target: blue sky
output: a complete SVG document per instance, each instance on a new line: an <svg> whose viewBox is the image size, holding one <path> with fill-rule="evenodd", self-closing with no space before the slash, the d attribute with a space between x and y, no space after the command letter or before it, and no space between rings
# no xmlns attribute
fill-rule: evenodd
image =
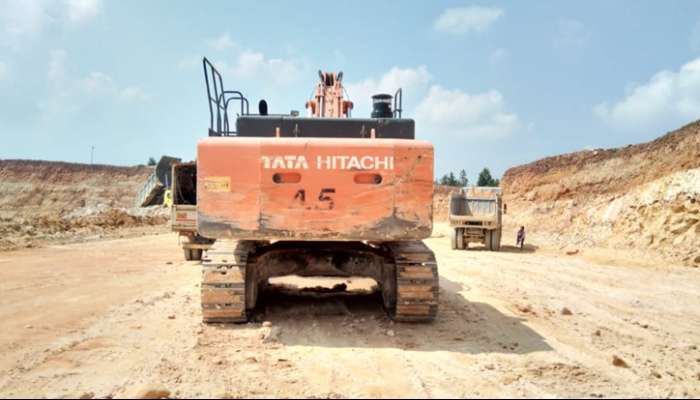
<svg viewBox="0 0 700 400"><path fill-rule="evenodd" d="M0 0L0 158L25 158L88 162L94 145L96 162L131 166L164 154L193 159L197 140L207 134L208 116L200 57L207 56L221 68L227 88L242 90L254 103L265 97L274 113L302 110L316 82L316 70L343 70L349 96L356 104L353 116L368 116L370 94L404 88L405 115L416 120L417 136L436 145L436 174L465 169L472 180L485 165L498 176L511 166L559 153L646 141L700 117L700 1L594 1L578 2L538 1L488 2L456 1L359 1L332 3L325 1L209 2L110 0Z"/></svg>

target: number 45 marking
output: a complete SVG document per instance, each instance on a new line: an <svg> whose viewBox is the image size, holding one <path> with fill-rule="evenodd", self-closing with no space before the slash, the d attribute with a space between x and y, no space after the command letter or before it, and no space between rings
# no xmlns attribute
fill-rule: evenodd
<svg viewBox="0 0 700 400"><path fill-rule="evenodd" d="M318 201L323 203L321 204L327 203L327 209L330 210L334 208L334 201L331 195L336 193L335 188L322 188L318 196ZM305 189L301 189L297 191L294 197L295 200L300 200L303 204L306 199L306 194Z"/></svg>

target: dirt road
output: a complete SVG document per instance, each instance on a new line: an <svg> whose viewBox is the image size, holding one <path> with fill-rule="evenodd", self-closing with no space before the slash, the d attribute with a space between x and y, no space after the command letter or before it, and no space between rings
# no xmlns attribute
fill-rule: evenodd
<svg viewBox="0 0 700 400"><path fill-rule="evenodd" d="M199 265L183 262L174 236L169 234L0 253L0 397L137 396L149 390L164 390L177 397L281 396L286 397L503 397L700 396L700 270L630 259L622 255L587 250L571 257L558 250L532 246L522 252L507 246L501 253L450 250L444 224L428 242L440 262L442 306L436 323L427 325L391 324L375 298L304 300L277 297L267 299L264 313L256 318L272 322L272 328L256 323L240 326L201 326L199 302Z"/></svg>

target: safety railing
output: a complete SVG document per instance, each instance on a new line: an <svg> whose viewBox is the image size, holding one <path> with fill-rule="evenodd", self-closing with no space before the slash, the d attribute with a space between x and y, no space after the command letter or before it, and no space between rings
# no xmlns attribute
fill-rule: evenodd
<svg viewBox="0 0 700 400"><path fill-rule="evenodd" d="M249 115L249 103L246 97L240 91L228 91L224 88L222 76L210 61L205 57L203 60L203 65L210 115L210 121L209 136L236 136L235 125L230 123L229 112L229 106L231 102L240 102L240 112L238 115Z"/></svg>

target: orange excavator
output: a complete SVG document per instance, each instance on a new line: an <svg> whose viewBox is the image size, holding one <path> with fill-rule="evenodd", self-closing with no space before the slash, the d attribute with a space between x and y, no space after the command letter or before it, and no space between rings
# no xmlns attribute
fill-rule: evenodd
<svg viewBox="0 0 700 400"><path fill-rule="evenodd" d="M434 254L422 241L432 233L433 147L429 142L416 140L414 120L402 118L402 92L374 95L371 118L351 118L353 103L345 99L341 73L320 72L314 96L306 103L307 117L302 117L295 111L285 114L268 114L266 101L260 101L258 114L250 114L248 100L241 92L224 90L222 76L205 57L203 63L210 113L209 136L198 143L196 183L197 229L202 236L217 240L203 259L201 294L203 320L210 323L245 322L271 278L294 275L301 277L368 277L374 280L389 316L396 321L432 321L438 310L438 272Z"/></svg>

